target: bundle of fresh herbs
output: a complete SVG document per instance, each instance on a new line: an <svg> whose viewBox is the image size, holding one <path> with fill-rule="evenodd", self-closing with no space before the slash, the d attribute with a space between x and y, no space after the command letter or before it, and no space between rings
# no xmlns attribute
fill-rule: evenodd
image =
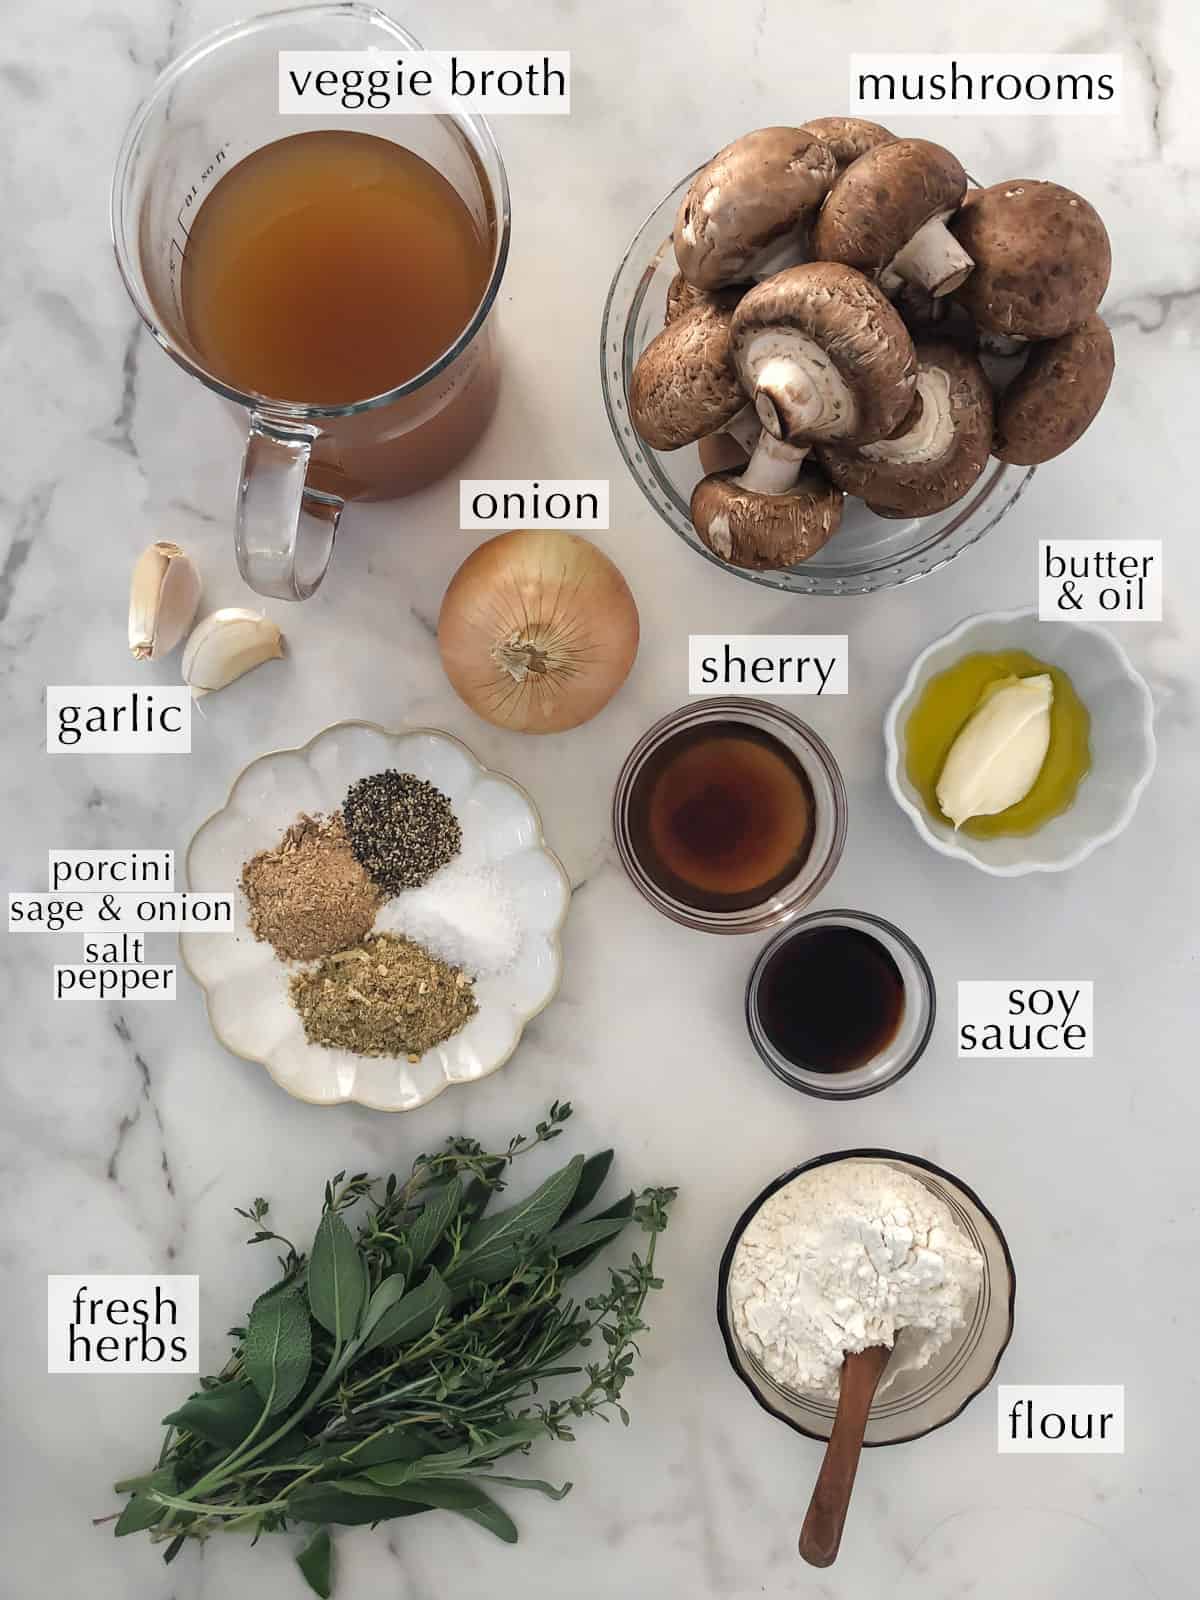
<svg viewBox="0 0 1200 1600"><path fill-rule="evenodd" d="M647 1293L662 1286L654 1271L655 1237L665 1226L674 1189L649 1189L584 1217L610 1170L612 1151L573 1159L515 1206L489 1211L514 1158L559 1136L572 1107L555 1103L532 1137L516 1137L503 1154L487 1152L474 1140L453 1137L439 1154L418 1156L408 1179L339 1175L326 1186L322 1217L308 1255L270 1227L265 1199L240 1212L257 1228L250 1243L277 1241L282 1278L255 1301L228 1363L164 1421L167 1431L155 1470L115 1486L132 1496L116 1523L117 1536L148 1530L170 1562L187 1540L226 1531L277 1532L297 1523L318 1525L297 1559L310 1588L323 1597L332 1592L330 1525L370 1524L439 1507L461 1513L509 1543L517 1539L516 1525L486 1490L493 1485L533 1489L558 1499L571 1487L497 1473L495 1464L543 1437L572 1440L575 1419L614 1412L629 1421L620 1396L633 1367ZM566 1284L633 1219L650 1237L644 1253L609 1271L607 1288L580 1303L566 1295ZM543 1383L574 1378L556 1398L543 1394Z"/></svg>

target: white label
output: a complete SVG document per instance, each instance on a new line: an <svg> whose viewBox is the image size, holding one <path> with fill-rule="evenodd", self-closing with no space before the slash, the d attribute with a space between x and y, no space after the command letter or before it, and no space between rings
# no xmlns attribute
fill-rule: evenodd
<svg viewBox="0 0 1200 1600"><path fill-rule="evenodd" d="M190 753L192 696L188 687L156 686L152 689L93 685L89 686L48 686L46 692L46 732L48 753L94 754L147 754Z"/></svg>
<svg viewBox="0 0 1200 1600"><path fill-rule="evenodd" d="M199 1373L199 1276L192 1275L87 1275L50 1275L47 1279L48 1373L98 1373L172 1370L179 1373Z"/></svg>
<svg viewBox="0 0 1200 1600"><path fill-rule="evenodd" d="M460 529L465 530L520 528L543 529L609 529L609 480L562 480L460 480Z"/></svg>
<svg viewBox="0 0 1200 1600"><path fill-rule="evenodd" d="M67 888L92 889L107 887L122 888L134 882L152 890L168 892L174 890L174 852L169 850L52 850L48 852L49 864L48 882L51 890L57 892Z"/></svg>
<svg viewBox="0 0 1200 1600"><path fill-rule="evenodd" d="M1115 54L963 53L851 54L849 76L849 113L870 119L885 115L1119 115L1122 110L1122 58Z"/></svg>
<svg viewBox="0 0 1200 1600"><path fill-rule="evenodd" d="M1162 621L1162 540L1045 540L1038 543L1038 615L1040 620L1129 620Z"/></svg>
<svg viewBox="0 0 1200 1600"><path fill-rule="evenodd" d="M1038 981L960 981L958 985L958 1058L1090 1058L1093 1054L1093 984L1089 981L1042 980Z"/></svg>
<svg viewBox="0 0 1200 1600"><path fill-rule="evenodd" d="M567 114L570 110L571 55L569 51L369 51L280 51L278 57L278 110L280 114L339 116L460 113L509 114Z"/></svg>
<svg viewBox="0 0 1200 1600"><path fill-rule="evenodd" d="M999 1385L998 1390L998 1453L1077 1454L1123 1454L1125 1449L1124 1424L1125 1389L1123 1385Z"/></svg>
<svg viewBox="0 0 1200 1600"><path fill-rule="evenodd" d="M140 929L144 931L233 932L235 897L231 894L201 894L186 892L168 894L92 893L64 896L45 893L9 894L9 931L103 933L111 937L125 929Z"/></svg>
<svg viewBox="0 0 1200 1600"><path fill-rule="evenodd" d="M177 998L175 965L121 964L102 963L98 964L56 964L53 969L54 999L71 1001L97 1001L104 1000L141 1001L146 1000L173 1001Z"/></svg>
<svg viewBox="0 0 1200 1600"><path fill-rule="evenodd" d="M695 695L718 695L732 693L750 696L818 695L845 695L848 691L848 639L846 635L819 636L758 635L689 635L689 693Z"/></svg>

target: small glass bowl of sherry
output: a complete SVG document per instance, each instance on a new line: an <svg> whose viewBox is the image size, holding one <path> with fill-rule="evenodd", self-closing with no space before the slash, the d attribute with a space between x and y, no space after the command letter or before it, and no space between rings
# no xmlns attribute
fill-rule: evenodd
<svg viewBox="0 0 1200 1600"><path fill-rule="evenodd" d="M885 920L864 912L829 909L797 920L771 940L757 958L747 986L746 1017L752 1042L766 1066L789 1086L824 1099L849 1100L879 1092L909 1071L924 1052L932 1032L936 1008L935 984L926 960L906 934Z"/></svg>
<svg viewBox="0 0 1200 1600"><path fill-rule="evenodd" d="M663 914L691 928L716 933L759 932L794 919L829 880L841 855L846 834L847 804L843 780L830 749L807 725L769 702L722 696L682 707L651 727L630 753L621 770L614 795L614 834L622 864L638 890Z"/></svg>

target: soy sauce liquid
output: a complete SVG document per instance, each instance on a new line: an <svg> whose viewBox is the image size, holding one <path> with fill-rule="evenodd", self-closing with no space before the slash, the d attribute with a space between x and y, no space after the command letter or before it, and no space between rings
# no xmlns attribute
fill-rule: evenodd
<svg viewBox="0 0 1200 1600"><path fill-rule="evenodd" d="M895 1037L903 1015L905 996L903 977L891 955L878 940L858 929L833 925L802 931L783 943L767 963L759 981L755 1005L764 1032L775 1049L794 1066L818 1073L834 1074L859 1068L881 1053Z"/></svg>
<svg viewBox="0 0 1200 1600"><path fill-rule="evenodd" d="M632 787L628 813L631 844L644 870L666 892L683 903L704 911L739 910L760 904L794 878L811 851L815 832L815 797L804 767L780 739L742 722L716 722L676 734L647 760Z"/></svg>

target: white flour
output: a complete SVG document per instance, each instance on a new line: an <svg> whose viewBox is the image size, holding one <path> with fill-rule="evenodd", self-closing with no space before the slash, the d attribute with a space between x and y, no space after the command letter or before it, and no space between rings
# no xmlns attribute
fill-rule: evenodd
<svg viewBox="0 0 1200 1600"><path fill-rule="evenodd" d="M729 1279L734 1328L740 1342L775 1380L789 1389L837 1399L843 1355L880 1343L896 1347L881 1389L902 1371L924 1367L965 1321L981 1282L982 1260L943 1203L921 1182L882 1162L847 1160L812 1169L775 1192L751 1219L735 1251Z"/></svg>

